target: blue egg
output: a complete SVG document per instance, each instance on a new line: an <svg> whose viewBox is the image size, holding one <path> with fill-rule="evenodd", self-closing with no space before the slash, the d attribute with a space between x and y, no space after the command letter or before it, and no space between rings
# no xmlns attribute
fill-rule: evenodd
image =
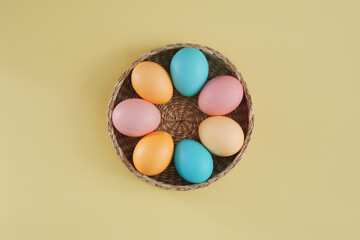
<svg viewBox="0 0 360 240"><path fill-rule="evenodd" d="M211 155L207 149L200 143L196 141L189 139L184 139L177 144L175 148L174 155L174 163L177 170L180 175L186 180L192 183L201 183L207 180L211 176L213 169L213 160Z"/></svg>
<svg viewBox="0 0 360 240"><path fill-rule="evenodd" d="M172 59L170 66L170 72L171 78L175 87L182 95L187 96L192 96L198 93L206 82L209 72L209 68L207 60L204 54L199 50L195 48L183 48L176 53Z"/></svg>

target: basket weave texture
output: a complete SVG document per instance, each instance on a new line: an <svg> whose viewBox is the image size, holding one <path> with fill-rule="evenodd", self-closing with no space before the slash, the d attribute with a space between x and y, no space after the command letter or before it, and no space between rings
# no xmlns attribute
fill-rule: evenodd
<svg viewBox="0 0 360 240"><path fill-rule="evenodd" d="M207 186L227 174L239 161L242 157L247 147L250 140L254 123L254 118L253 107L250 95L245 82L242 76L235 66L224 56L220 53L208 47L196 44L184 43L163 46L153 50L143 55L129 66L121 76L114 87L109 104L107 115L108 129L111 140L118 156L131 172L144 181L151 184L165 189L178 190L192 190ZM185 47L193 47L202 51L206 57L209 64L209 71L208 80L221 75L230 75L236 78L241 82L244 89L244 96L240 105L232 112L226 115L239 123L243 130L244 134L244 143L240 151L235 155L228 157L221 157L212 154L214 165L213 173L207 181L199 184L192 184L183 179L178 173L172 161L166 170L160 174L155 176L147 176L142 174L135 169L132 160L132 154L136 145L141 138L128 137L118 132L115 128L112 122L112 114L116 105L122 101L129 98L141 98L134 90L131 83L131 73L133 68L139 63L143 61L150 61L158 63L166 69L169 73L171 60L177 51ZM161 122L156 131L166 131L172 136L175 144L184 139L192 139L200 142L198 134L198 127L201 122L209 116L200 111L197 102L199 93L192 97L188 97L182 96L174 87L174 93L172 99L168 103L155 106L160 110L161 116Z"/></svg>

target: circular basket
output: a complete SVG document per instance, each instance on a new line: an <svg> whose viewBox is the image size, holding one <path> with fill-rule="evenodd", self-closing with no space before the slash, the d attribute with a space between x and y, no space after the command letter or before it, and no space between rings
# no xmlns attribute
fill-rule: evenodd
<svg viewBox="0 0 360 240"><path fill-rule="evenodd" d="M189 190L196 189L207 186L227 174L239 161L243 155L249 143L254 123L254 118L253 107L250 95L245 82L242 76L235 66L224 56L220 53L208 47L196 44L184 43L163 46L153 50L143 55L129 66L121 76L114 87L108 107L107 118L109 134L113 145L119 157L131 172L144 181L151 184L165 189L178 190ZM170 63L175 53L183 47L191 47L196 48L202 51L206 57L209 64L209 71L208 80L221 75L230 75L240 80L244 90L244 96L240 105L232 112L226 115L239 123L243 130L244 134L244 143L238 154L228 157L221 157L212 154L214 165L213 173L207 181L199 184L192 184L183 179L178 173L172 161L166 170L160 174L155 176L147 176L142 174L135 169L132 160L132 154L136 145L141 138L128 137L118 132L114 127L112 120L112 114L115 106L120 102L129 98L140 98L133 88L131 82L131 73L134 67L139 63L145 61L150 61L158 63L162 66L169 72L170 68ZM198 127L202 120L210 116L201 112L197 105L198 94L192 97L186 97L182 95L174 88L174 93L172 98L168 103L155 106L161 111L161 122L156 131L166 131L172 136L175 144L184 139L192 139L200 142L198 134Z"/></svg>

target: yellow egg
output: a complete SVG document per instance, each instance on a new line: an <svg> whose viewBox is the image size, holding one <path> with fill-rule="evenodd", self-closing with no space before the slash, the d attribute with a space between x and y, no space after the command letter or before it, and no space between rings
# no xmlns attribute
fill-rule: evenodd
<svg viewBox="0 0 360 240"><path fill-rule="evenodd" d="M206 119L202 121L199 127L199 136L202 143L209 151L216 155L225 157L230 156L238 152L241 148L243 144L244 138L244 134L242 129L239 124L232 119L224 116L214 116Z"/></svg>
<svg viewBox="0 0 360 240"><path fill-rule="evenodd" d="M158 131L149 134L142 138L137 144L134 150L133 155L133 162L136 169L141 173L145 175L151 176L156 175L162 172L167 168L171 161L173 156L174 148L174 143L172 137L166 132L162 131Z"/></svg>
<svg viewBox="0 0 360 240"><path fill-rule="evenodd" d="M173 92L173 88L172 84L171 79L167 71L160 65L154 62L146 61L140 63L136 65L132 72L131 80L133 87L139 96L146 100L155 104L163 104L168 102L172 98Z"/></svg>

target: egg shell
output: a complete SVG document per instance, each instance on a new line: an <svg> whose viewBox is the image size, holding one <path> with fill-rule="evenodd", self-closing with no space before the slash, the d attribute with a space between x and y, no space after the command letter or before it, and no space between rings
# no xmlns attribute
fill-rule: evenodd
<svg viewBox="0 0 360 240"><path fill-rule="evenodd" d="M199 50L195 48L183 48L176 53L172 59L170 66L170 72L171 78L175 87L182 95L187 96L192 96L198 93L206 82L209 72L209 68L207 60L204 54Z"/></svg>
<svg viewBox="0 0 360 240"><path fill-rule="evenodd" d="M200 143L196 141L189 139L184 139L177 144L175 148L174 157L174 163L177 170L181 177L188 181L192 183L200 183L205 181L211 176L213 169L213 162L212 157L208 150Z"/></svg>
<svg viewBox="0 0 360 240"><path fill-rule="evenodd" d="M209 151L216 155L225 157L233 155L238 152L241 148L243 144L244 140L244 134L242 129L240 125L232 119L224 116L214 116L206 119L201 122L199 126L199 136L202 143Z"/></svg>
<svg viewBox="0 0 360 240"><path fill-rule="evenodd" d="M224 115L229 113L236 109L239 105L243 97L243 88L239 80L231 76L223 75L214 78L205 84L200 93L198 99L198 103L200 110L206 114L211 115Z"/></svg>
<svg viewBox="0 0 360 240"><path fill-rule="evenodd" d="M116 129L121 133L127 136L134 137L139 137L147 134L155 130L159 125L161 120L161 116L159 110L151 103L147 101L140 99L134 99L127 99L121 102L114 108L112 116L112 121Z"/></svg>
<svg viewBox="0 0 360 240"><path fill-rule="evenodd" d="M173 95L173 88L172 84L171 79L168 73L162 66L157 63L148 61L138 63L133 70L131 75L131 79L132 85L134 89L140 97L155 104L163 104L169 102Z"/></svg>
<svg viewBox="0 0 360 240"><path fill-rule="evenodd" d="M137 144L134 150L133 155L133 162L136 169L141 173L145 175L151 176L159 174L167 168L171 161L173 157L174 147L174 143L172 137L166 132L162 131L158 131L149 134L143 137Z"/></svg>

